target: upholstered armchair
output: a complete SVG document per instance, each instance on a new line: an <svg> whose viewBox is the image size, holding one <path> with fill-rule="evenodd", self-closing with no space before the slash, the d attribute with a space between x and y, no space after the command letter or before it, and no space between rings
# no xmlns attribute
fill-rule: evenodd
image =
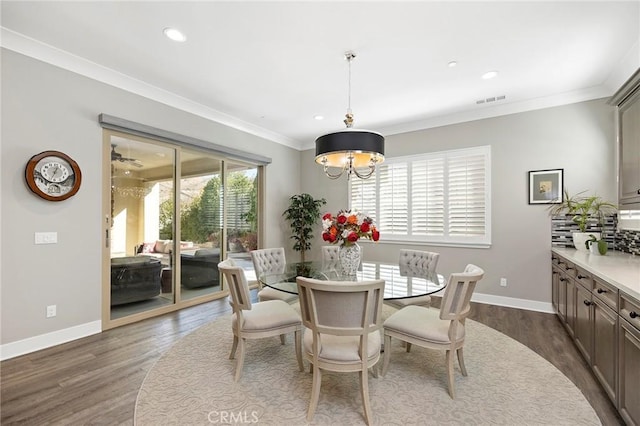
<svg viewBox="0 0 640 426"><path fill-rule="evenodd" d="M302 319L305 330L303 340L303 355L311 364L313 372L313 382L307 417L308 422L312 421L318 404L323 370L338 372L359 372L365 420L369 425L372 421L372 413L369 400L368 373L370 368L377 377L377 372L374 367L380 358L381 342L380 330L382 323L381 315L384 291L384 280L378 280L354 282L340 281L327 281L301 277L297 277L297 281Z"/></svg>
<svg viewBox="0 0 640 426"><path fill-rule="evenodd" d="M384 322L385 350L382 373L384 376L388 369L392 352L391 347L392 338L406 342L406 351L410 352L411 344L426 348L446 351L447 375L450 398L455 398L454 383L454 353L457 354L458 361L462 375L467 377L467 371L464 363L463 352L465 337L465 320L470 311L470 300L477 283L484 276L484 271L476 265L468 264L463 273L453 273L449 278L439 310L417 306L407 306L393 314Z"/></svg>
<svg viewBox="0 0 640 426"><path fill-rule="evenodd" d="M285 344L285 334L293 332L295 336L295 348L300 371L304 371L301 350L301 337L302 325L300 316L292 306L281 300L273 300L255 303L251 302L249 287L243 269L235 265L232 259L228 259L218 264L218 268L223 274L230 292L230 300L233 312L232 324L233 338L233 343L230 355L230 359L236 358L236 350L238 350L234 380L238 381L241 375L245 356L245 340L280 336L282 344Z"/></svg>
<svg viewBox="0 0 640 426"><path fill-rule="evenodd" d="M268 273L279 274L284 273L286 265L285 253L284 248L270 248L268 249L262 249L254 250L250 252L254 267L255 272L259 287L258 296L259 301L274 300L282 300L288 303L297 301L297 295L284 292L268 287L263 287L259 277L263 274Z"/></svg>
<svg viewBox="0 0 640 426"><path fill-rule="evenodd" d="M436 267L439 259L439 253L405 249L401 249L399 259L399 268L401 276L408 276L431 277L436 283L438 279L436 271ZM413 305L429 307L431 303L431 298L428 294L423 296L412 297L401 299L386 300L385 303L399 309L409 305Z"/></svg>

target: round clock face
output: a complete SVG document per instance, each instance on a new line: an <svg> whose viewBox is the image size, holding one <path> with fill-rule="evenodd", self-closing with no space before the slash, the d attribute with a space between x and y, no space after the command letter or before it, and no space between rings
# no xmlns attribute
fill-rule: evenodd
<svg viewBox="0 0 640 426"><path fill-rule="evenodd" d="M45 151L31 158L27 164L25 175L29 188L36 194L45 199L52 201L60 201L68 198L74 195L79 190L81 179L81 174L80 169L76 162L67 155L57 151Z"/></svg>

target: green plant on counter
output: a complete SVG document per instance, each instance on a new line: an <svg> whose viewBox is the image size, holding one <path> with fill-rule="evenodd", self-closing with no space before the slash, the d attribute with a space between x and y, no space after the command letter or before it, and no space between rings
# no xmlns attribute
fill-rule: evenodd
<svg viewBox="0 0 640 426"><path fill-rule="evenodd" d="M589 239L585 241L585 245L588 251L592 245L596 243L598 250L601 256L606 254L608 249L608 245L606 241L603 239L599 239L599 240L592 234L590 234Z"/></svg>
<svg viewBox="0 0 640 426"><path fill-rule="evenodd" d="M571 220L578 225L580 232L585 232L589 219L594 218L601 227L604 223L604 218L606 214L616 212L617 208L614 204L603 200L598 196L581 196L585 191L579 193L571 197L566 189L564 191L564 199L562 203L553 205L550 209L550 215L555 216L563 214L573 215Z"/></svg>

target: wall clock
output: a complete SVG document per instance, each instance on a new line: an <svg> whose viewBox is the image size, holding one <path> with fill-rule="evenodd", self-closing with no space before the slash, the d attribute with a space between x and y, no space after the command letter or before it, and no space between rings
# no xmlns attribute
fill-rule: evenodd
<svg viewBox="0 0 640 426"><path fill-rule="evenodd" d="M32 192L44 199L51 201L60 201L65 200L76 194L80 188L81 180L81 170L77 163L67 155L58 151L45 151L31 157L26 166L25 173L26 182Z"/></svg>

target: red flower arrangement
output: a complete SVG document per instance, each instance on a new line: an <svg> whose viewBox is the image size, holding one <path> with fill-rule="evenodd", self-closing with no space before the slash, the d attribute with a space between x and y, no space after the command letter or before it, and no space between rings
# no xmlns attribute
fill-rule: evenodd
<svg viewBox="0 0 640 426"><path fill-rule="evenodd" d="M326 213L322 218L323 231L322 236L323 240L333 244L350 245L355 243L362 238L374 241L379 241L380 234L370 217L358 212L349 210L341 210L335 217L330 213Z"/></svg>

